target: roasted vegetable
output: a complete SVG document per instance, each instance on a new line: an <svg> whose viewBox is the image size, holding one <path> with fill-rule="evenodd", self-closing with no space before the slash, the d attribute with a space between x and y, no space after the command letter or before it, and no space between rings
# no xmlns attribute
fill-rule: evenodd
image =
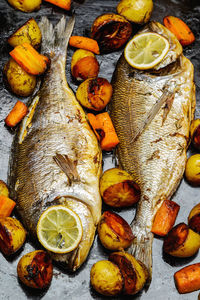
<svg viewBox="0 0 200 300"><path fill-rule="evenodd" d="M11 199L6 196L2 195L0 195L0 217L9 217L11 214L16 204L16 202L15 202Z"/></svg>
<svg viewBox="0 0 200 300"><path fill-rule="evenodd" d="M196 263L183 268L175 273L174 276L175 282L179 293L183 294L192 292L200 289L200 263Z"/></svg>
<svg viewBox="0 0 200 300"><path fill-rule="evenodd" d="M185 224L184 223L180 223L171 229L165 239L163 247L164 251L165 252L173 256L178 257L189 257L195 254L198 250L200 246L200 235L196 233L192 230Z"/></svg>
<svg viewBox="0 0 200 300"><path fill-rule="evenodd" d="M171 16L166 16L163 20L164 25L176 36L180 43L184 46L188 45L194 42L195 41L195 37L194 35L188 26L182 20L177 17Z"/></svg>
<svg viewBox="0 0 200 300"><path fill-rule="evenodd" d="M158 210L155 216L152 227L151 231L155 234L159 235L160 236L165 236L172 228L174 224L178 213L180 208L180 206L176 203L170 200L165 200L161 206Z"/></svg>
<svg viewBox="0 0 200 300"><path fill-rule="evenodd" d="M110 250L114 251L122 249L124 249L130 246L134 238L131 228L127 222L121 217L113 212L105 211L101 217L101 218L98 224L98 232L99 238L104 247Z"/></svg>
<svg viewBox="0 0 200 300"><path fill-rule="evenodd" d="M148 272L145 266L141 262L136 260L132 255L126 252L114 252L116 253L112 253L109 257L109 260L116 264L119 268L122 274L124 281L124 286L123 293L127 295L133 295L139 292L144 286L148 277Z"/></svg>
<svg viewBox="0 0 200 300"><path fill-rule="evenodd" d="M192 120L190 128L190 134L192 142L194 146L197 150L200 150L200 119L194 119L196 120Z"/></svg>
<svg viewBox="0 0 200 300"><path fill-rule="evenodd" d="M106 79L102 78L90 78L81 83L77 90L76 95L77 99L81 104L83 106L87 108L92 110L99 111L103 110L110 100L112 95L112 87L111 85Z"/></svg>
<svg viewBox="0 0 200 300"><path fill-rule="evenodd" d="M36 76L27 73L15 60L11 58L6 64L4 68L4 79L6 84L11 91L15 94L19 96L23 96L25 97L30 96L33 92L35 88L36 84Z"/></svg>
<svg viewBox="0 0 200 300"><path fill-rule="evenodd" d="M200 154L195 154L188 158L186 165L185 172L185 176L187 180L191 185L198 186L200 185Z"/></svg>
<svg viewBox="0 0 200 300"><path fill-rule="evenodd" d="M188 224L191 229L199 234L200 234L200 203L199 203L195 206L194 206L190 212L188 219Z"/></svg>
<svg viewBox="0 0 200 300"><path fill-rule="evenodd" d="M8 3L14 7L14 8L24 12L30 12L35 11L40 9L40 6L42 2L42 0L8 0Z"/></svg>
<svg viewBox="0 0 200 300"><path fill-rule="evenodd" d="M55 5L66 10L70 10L71 6L71 0L45 0L45 1Z"/></svg>
<svg viewBox="0 0 200 300"><path fill-rule="evenodd" d="M13 254L22 247L25 241L26 237L26 232L22 225L17 219L9 217L5 217L7 218L0 218L0 249L6 256Z"/></svg>
<svg viewBox="0 0 200 300"><path fill-rule="evenodd" d="M113 168L105 171L100 179L100 192L103 199L105 203L111 206L116 207L127 207L137 203L140 198L140 189L137 183L134 182L132 176L125 171L118 168Z"/></svg>
<svg viewBox="0 0 200 300"><path fill-rule="evenodd" d="M42 250L39 250L28 253L22 257L18 263L17 270L18 276L21 281L26 285L29 287L37 289L43 289L48 287L51 281L53 272L53 267L51 259L49 254L46 252Z"/></svg>
<svg viewBox="0 0 200 300"><path fill-rule="evenodd" d="M1 180L0 181L0 195L2 195L8 197L9 197L9 191L7 186L5 182Z"/></svg>
<svg viewBox="0 0 200 300"><path fill-rule="evenodd" d="M117 6L117 13L123 16L128 20L132 22L140 24L144 24L148 22L151 16L153 9L153 1L151 0L121 0Z"/></svg>
<svg viewBox="0 0 200 300"><path fill-rule="evenodd" d="M40 46L42 37L40 29L36 21L32 18L31 18L23 25L12 34L8 39L8 43L13 47L15 47L21 44L26 43L30 43L33 47L37 49Z"/></svg>
<svg viewBox="0 0 200 300"><path fill-rule="evenodd" d="M10 127L13 127L17 125L23 118L28 112L28 108L23 102L19 101L17 101L15 105L8 115L5 120L6 125Z"/></svg>
<svg viewBox="0 0 200 300"><path fill-rule="evenodd" d="M100 143L101 149L106 151L110 151L120 142L116 133L110 117L108 113L109 112L106 112L96 115L89 113L87 115L89 121Z"/></svg>
<svg viewBox="0 0 200 300"><path fill-rule="evenodd" d="M100 52L98 44L96 40L89 38L81 36L71 36L69 40L69 45L72 47L78 48L90 51L96 54L100 54Z"/></svg>
<svg viewBox="0 0 200 300"><path fill-rule="evenodd" d="M130 37L132 32L132 25L122 16L115 14L104 14L98 17L97 17L93 23L91 30L91 37L97 41L100 48L100 52L103 53L111 52L116 50L122 47L127 41Z"/></svg>
<svg viewBox="0 0 200 300"><path fill-rule="evenodd" d="M79 81L88 79L89 78L97 77L99 72L99 64L94 54L90 51L82 49L80 49L75 51L72 57L71 64L71 72L74 78Z"/></svg>
<svg viewBox="0 0 200 300"><path fill-rule="evenodd" d="M123 279L121 273L119 269L116 265L111 262L107 260L101 260L103 261L99 261L92 266L90 274L90 279L92 287L99 293L106 296L115 296L121 293L121 292L123 288Z"/></svg>

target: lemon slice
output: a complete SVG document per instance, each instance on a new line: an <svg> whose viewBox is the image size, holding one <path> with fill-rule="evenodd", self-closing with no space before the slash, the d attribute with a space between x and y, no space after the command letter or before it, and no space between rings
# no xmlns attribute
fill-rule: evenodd
<svg viewBox="0 0 200 300"><path fill-rule="evenodd" d="M82 225L81 221L77 214L73 211L65 206L61 205L52 206L43 212L38 222L37 227L37 235L40 242L46 249L55 253L67 253L75 249L78 245L81 240L83 232Z"/></svg>
<svg viewBox="0 0 200 300"><path fill-rule="evenodd" d="M128 43L125 48L124 55L126 60L132 67L143 70L152 68L158 64L164 58L168 51L170 46L168 40L162 36L156 33L148 32L144 33L142 33L134 36Z"/></svg>

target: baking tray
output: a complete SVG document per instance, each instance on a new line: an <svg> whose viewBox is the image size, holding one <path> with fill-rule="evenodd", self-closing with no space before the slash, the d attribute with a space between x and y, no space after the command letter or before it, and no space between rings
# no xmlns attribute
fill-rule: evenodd
<svg viewBox="0 0 200 300"><path fill-rule="evenodd" d="M87 300L92 299L104 299L105 297L98 295L90 286L89 278L91 266L99 260L108 258L108 252L100 245L97 235L87 260L81 268L76 273L72 274L60 269L56 265L54 268L54 275L49 289L42 292L35 291L25 287L18 281L16 269L18 261L22 255L34 250L36 246L32 242L29 238L21 251L11 258L8 259L0 253L0 299L16 299L20 300L27 299L60 299L58 298ZM186 265L200 261L200 254L188 259L173 259L163 254L162 248L163 240L155 238L153 245L153 277L151 285L147 291L143 291L136 296L126 297L126 299L161 299L165 300L178 299L188 300L193 299L197 299L199 292L194 292L189 294L183 295L178 294L174 284L173 275L176 271ZM196 92L197 100L196 117L200 116L199 108L200 104L200 6L199 0L154 0L154 10L151 19L162 22L163 17L167 15L176 15L185 21L195 34L196 39L195 43L184 48L184 54L193 62L195 69ZM6 38L17 28L33 16L38 22L42 16L45 15L55 24L64 12L67 18L70 14L49 4L43 3L39 11L29 14L14 10L5 0L1 0L0 5L0 68L2 71L3 66L8 59L10 48L6 42ZM0 72L0 179L7 181L8 164L11 145L13 138L14 132L8 130L4 125L4 120L8 113L15 103L18 98L6 90L3 83L2 72ZM73 9L76 14L76 20L74 34L89 36L90 27L94 19L102 13L115 12L118 1L110 0L106 1L100 0L87 0L84 2L73 2ZM173 198L181 207L176 223L183 222L187 222L187 217L191 208L199 202L200 189L189 186L183 179L178 189ZM100 72L99 76L107 78L110 82L117 61L122 51L118 51L114 53L98 56L98 60L100 64ZM71 77L70 71L70 63L73 52L73 50L69 48L66 69L67 81L75 92L78 87ZM113 153L108 153L104 155L103 170L107 169L115 165L115 159ZM135 215L135 208L116 211L130 223ZM194 150L190 148L187 155L190 155ZM114 299L124 299L124 297ZM27 98L22 100L26 102Z"/></svg>

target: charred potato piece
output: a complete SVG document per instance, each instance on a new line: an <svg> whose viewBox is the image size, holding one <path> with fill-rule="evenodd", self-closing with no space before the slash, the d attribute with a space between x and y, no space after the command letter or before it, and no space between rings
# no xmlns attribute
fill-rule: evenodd
<svg viewBox="0 0 200 300"><path fill-rule="evenodd" d="M112 95L112 87L111 85L106 79L102 78L90 78L81 83L77 90L76 95L77 99L81 104L83 106L87 108L92 110L99 111L103 110L110 100Z"/></svg>
<svg viewBox="0 0 200 300"><path fill-rule="evenodd" d="M191 185L198 186L200 185L200 154L195 154L188 158L186 165L185 172L185 176L187 180Z"/></svg>
<svg viewBox="0 0 200 300"><path fill-rule="evenodd" d="M22 225L17 219L11 217L8 217L4 218L0 218L0 250L7 256L13 254L22 247L25 241L26 237L26 232Z"/></svg>
<svg viewBox="0 0 200 300"><path fill-rule="evenodd" d="M197 233L200 234L200 203L195 206L194 206L189 215L188 220L188 224L191 229Z"/></svg>
<svg viewBox="0 0 200 300"><path fill-rule="evenodd" d="M27 73L22 67L17 64L14 59L11 58L6 64L4 68L4 79L6 84L11 91L15 94L19 96L23 96L25 97L30 96L33 92L35 88L36 84L36 76Z"/></svg>
<svg viewBox="0 0 200 300"><path fill-rule="evenodd" d="M110 52L115 51L120 48L127 42L130 37L132 33L132 25L122 16L115 14L104 14L98 17L97 17L93 23L91 30L91 37L97 41L100 48L100 52L102 53L106 53Z"/></svg>
<svg viewBox="0 0 200 300"><path fill-rule="evenodd" d="M100 240L104 247L110 250L115 251L120 249L124 249L130 246L134 238L130 225L121 217L118 215L112 212L108 211L104 212L98 224L98 233Z"/></svg>
<svg viewBox="0 0 200 300"><path fill-rule="evenodd" d="M1 180L0 181L0 195L5 195L3 196L9 197L9 191L7 186L5 182Z"/></svg>
<svg viewBox="0 0 200 300"><path fill-rule="evenodd" d="M23 25L12 34L8 39L8 43L13 47L15 47L19 45L24 43L28 43L32 45L33 47L37 49L40 46L42 37L40 29L36 21L32 18L31 18Z"/></svg>
<svg viewBox="0 0 200 300"><path fill-rule="evenodd" d="M144 286L148 277L148 272L145 266L141 262L136 260L132 255L126 252L114 252L116 253L112 253L109 257L109 260L116 264L119 268L122 274L124 281L124 286L123 293L127 295L133 295L139 292Z"/></svg>
<svg viewBox="0 0 200 300"><path fill-rule="evenodd" d="M99 293L106 296L115 296L120 294L123 288L123 279L120 271L118 267L110 261L106 260L102 260L94 264L91 269L90 276L90 281L93 288Z"/></svg>
<svg viewBox="0 0 200 300"><path fill-rule="evenodd" d="M198 250L200 246L200 235L196 233L192 230L184 223L180 223L171 229L166 237L164 241L164 245L163 246L164 252L176 257L189 257L195 254Z"/></svg>
<svg viewBox="0 0 200 300"><path fill-rule="evenodd" d="M32 12L40 9L40 6L42 2L42 0L8 0L8 3L16 9L24 12Z"/></svg>
<svg viewBox="0 0 200 300"><path fill-rule="evenodd" d="M192 120L190 128L190 134L192 142L194 146L197 150L200 150L200 119L194 119L196 120Z"/></svg>
<svg viewBox="0 0 200 300"><path fill-rule="evenodd" d="M76 80L80 81L85 80L89 78L97 77L99 72L99 64L96 58L95 54L90 51L82 49L79 49L75 51L72 57L71 64L71 71L72 75Z"/></svg>
<svg viewBox="0 0 200 300"><path fill-rule="evenodd" d="M140 198L140 189L137 183L134 182L132 176L130 175L125 171L118 168L113 168L104 172L100 180L100 192L103 199L105 203L113 207L127 207L132 205L138 202Z"/></svg>
<svg viewBox="0 0 200 300"><path fill-rule="evenodd" d="M22 257L18 263L17 269L17 273L19 278L26 286L37 289L43 289L48 287L51 281L53 273L53 268L52 261L49 254L45 251L41 250L39 250L28 253Z"/></svg>

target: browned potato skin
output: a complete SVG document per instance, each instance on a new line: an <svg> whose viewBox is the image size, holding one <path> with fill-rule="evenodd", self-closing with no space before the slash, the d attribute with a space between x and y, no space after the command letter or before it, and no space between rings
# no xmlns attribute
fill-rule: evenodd
<svg viewBox="0 0 200 300"><path fill-rule="evenodd" d="M3 196L9 197L9 191L7 186L5 182L1 180L0 181L0 195L5 195Z"/></svg>
<svg viewBox="0 0 200 300"><path fill-rule="evenodd" d="M188 220L188 224L191 229L197 233L200 234L200 203L197 204L197 205L193 207L189 215Z"/></svg>
<svg viewBox="0 0 200 300"><path fill-rule="evenodd" d="M29 74L11 58L6 64L4 68L4 80L9 89L16 95L25 97L30 96L33 92L35 88L36 84L36 76Z"/></svg>
<svg viewBox="0 0 200 300"><path fill-rule="evenodd" d="M120 48L127 42L131 35L132 31L132 27L131 23L122 16L115 14L103 14L95 19L91 29L91 38L96 39L100 48L100 52L102 53L106 53L110 52L115 51Z"/></svg>
<svg viewBox="0 0 200 300"><path fill-rule="evenodd" d="M41 250L39 250L28 253L22 257L18 263L17 269L17 273L19 278L26 286L37 289L43 289L48 287L51 281L53 273L53 267L51 259L49 254L45 251Z"/></svg>

